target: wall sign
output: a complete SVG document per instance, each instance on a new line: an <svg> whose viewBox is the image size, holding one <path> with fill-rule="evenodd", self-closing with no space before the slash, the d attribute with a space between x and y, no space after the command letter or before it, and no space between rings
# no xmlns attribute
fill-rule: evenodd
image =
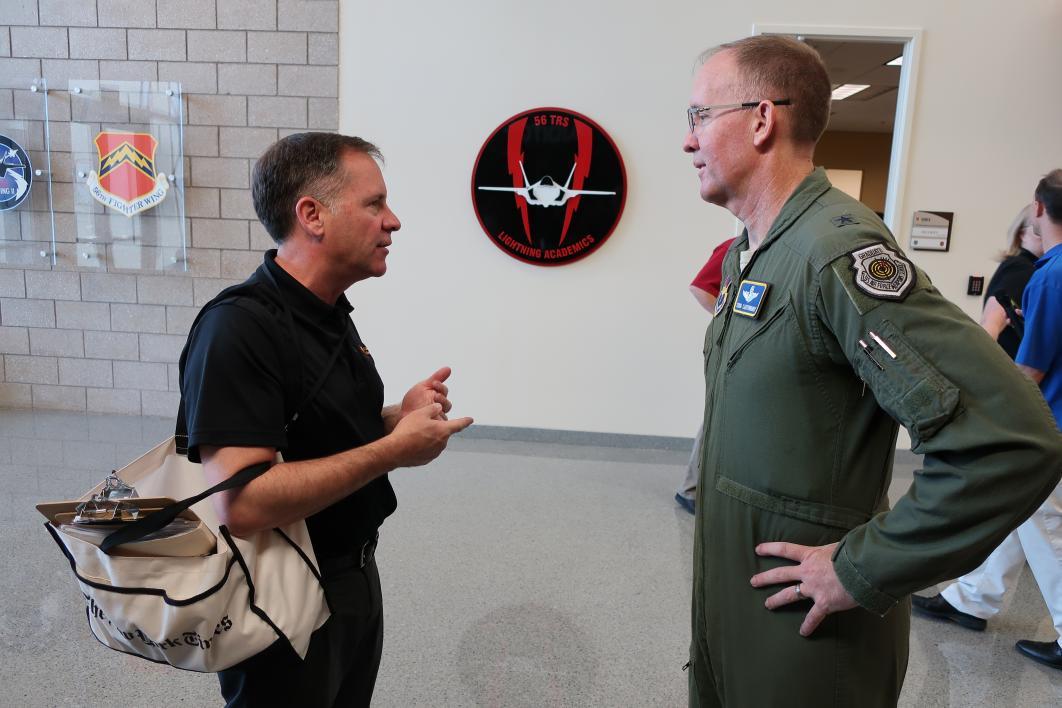
<svg viewBox="0 0 1062 708"><path fill-rule="evenodd" d="M95 143L98 155L98 170L90 173L86 182L93 197L103 205L130 217L137 213L157 206L165 197L169 186L165 174L156 173L155 154L158 144L157 138L147 133L117 132L103 131L96 136Z"/></svg>
<svg viewBox="0 0 1062 708"><path fill-rule="evenodd" d="M954 216L954 212L916 211L913 218L910 245L913 250L925 250L948 251L950 247L950 236Z"/></svg>
<svg viewBox="0 0 1062 708"><path fill-rule="evenodd" d="M472 176L472 201L481 226L494 244L512 257L536 265L563 265L584 257L598 249L612 233L622 213L626 195L626 177L623 162L613 141L593 120L567 109L546 107L525 111L505 121L489 136L478 154Z"/></svg>
<svg viewBox="0 0 1062 708"><path fill-rule="evenodd" d="M0 134L0 211L15 209L28 197L33 179L33 171L28 153L16 142L7 136Z"/></svg>

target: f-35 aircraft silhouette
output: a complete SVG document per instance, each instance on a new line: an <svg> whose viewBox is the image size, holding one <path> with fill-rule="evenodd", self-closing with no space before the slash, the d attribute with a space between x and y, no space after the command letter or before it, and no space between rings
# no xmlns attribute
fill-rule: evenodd
<svg viewBox="0 0 1062 708"><path fill-rule="evenodd" d="M564 205L568 200L574 197L588 195L615 195L615 191L601 191L569 189L569 185L574 174L577 163L573 163L572 169L564 185L560 186L548 174L530 186L522 161L519 161L524 187L491 187L479 186L478 190L491 191L513 192L523 197L529 205L548 207Z"/></svg>

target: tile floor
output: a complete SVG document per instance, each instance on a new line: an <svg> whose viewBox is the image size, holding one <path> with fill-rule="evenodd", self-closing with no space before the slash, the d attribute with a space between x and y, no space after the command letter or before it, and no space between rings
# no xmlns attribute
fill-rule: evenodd
<svg viewBox="0 0 1062 708"><path fill-rule="evenodd" d="M680 669L687 657L693 519L671 501L688 454L675 450L483 439L471 430L434 464L392 474L401 507L383 527L378 557L384 590L387 625L383 662L373 705L384 707L433 706L685 706L686 676ZM0 538L8 552L0 582L0 706L220 705L214 677L172 670L106 650L93 641L85 626L83 606L68 566L41 525L34 503L79 495L112 469L170 434L172 422L163 419L0 410ZM1062 705L1062 672L1034 664L1013 651L1015 639L1051 637L1050 622L1033 580L1026 569L1003 614L982 634L914 618L910 665L901 705L907 707L1019 706L1029 708ZM894 497L912 480L913 456L910 463L897 464Z"/></svg>

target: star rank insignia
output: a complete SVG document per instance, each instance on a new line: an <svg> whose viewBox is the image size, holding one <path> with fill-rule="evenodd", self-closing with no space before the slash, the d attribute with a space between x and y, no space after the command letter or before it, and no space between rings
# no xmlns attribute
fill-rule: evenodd
<svg viewBox="0 0 1062 708"><path fill-rule="evenodd" d="M860 223L851 213L846 213L831 219L831 223L836 227L841 227Z"/></svg>

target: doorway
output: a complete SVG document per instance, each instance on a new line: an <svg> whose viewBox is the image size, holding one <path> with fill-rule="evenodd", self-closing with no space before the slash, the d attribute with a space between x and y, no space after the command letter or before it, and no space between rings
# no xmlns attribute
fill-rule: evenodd
<svg viewBox="0 0 1062 708"><path fill-rule="evenodd" d="M859 200L880 215L895 235L900 232L899 216L902 212L904 175L906 169L920 31L904 29L759 25L753 27L753 34L775 34L792 36L816 48L825 63L834 91L829 124L816 150L815 164L826 168L833 183Z"/></svg>

